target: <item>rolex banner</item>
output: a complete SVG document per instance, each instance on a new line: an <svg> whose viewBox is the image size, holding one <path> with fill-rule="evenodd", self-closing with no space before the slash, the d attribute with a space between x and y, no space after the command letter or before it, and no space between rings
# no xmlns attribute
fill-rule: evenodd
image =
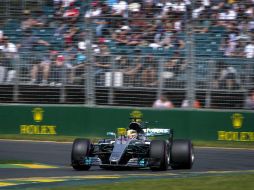
<svg viewBox="0 0 254 190"><path fill-rule="evenodd" d="M231 141L254 141L254 112L240 111L216 111L194 110L190 111L177 109L173 110L157 110L149 108L147 109L107 108L75 106L42 106L2 105L0 108L0 117L1 121L0 134L40 135L49 135L53 136L58 135L85 136L105 136L108 131L116 132L116 128L128 128L128 124L132 121L141 122L146 128L173 129L176 138L189 138L195 140L208 140Z"/></svg>

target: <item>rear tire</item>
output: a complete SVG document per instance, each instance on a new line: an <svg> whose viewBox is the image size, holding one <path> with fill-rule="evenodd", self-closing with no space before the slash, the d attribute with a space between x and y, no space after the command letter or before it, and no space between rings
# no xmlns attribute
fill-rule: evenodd
<svg viewBox="0 0 254 190"><path fill-rule="evenodd" d="M194 161L194 153L193 146L190 140L174 140L172 144L171 151L171 164L170 162L172 169L191 169Z"/></svg>
<svg viewBox="0 0 254 190"><path fill-rule="evenodd" d="M91 143L89 139L75 139L73 143L72 149L71 158L72 167L76 170L89 170L91 166L89 165L85 165L83 164L84 160L85 157L89 156L90 152L90 147Z"/></svg>
<svg viewBox="0 0 254 190"><path fill-rule="evenodd" d="M168 169L169 162L168 147L166 141L162 140L152 140L150 146L150 161L149 166L150 164L150 169L154 171L164 171Z"/></svg>

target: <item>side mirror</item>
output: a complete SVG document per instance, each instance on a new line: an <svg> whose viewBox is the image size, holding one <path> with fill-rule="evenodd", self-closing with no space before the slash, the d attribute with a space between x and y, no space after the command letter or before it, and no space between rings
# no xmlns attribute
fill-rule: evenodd
<svg viewBox="0 0 254 190"><path fill-rule="evenodd" d="M107 132L106 135L109 136L114 136L116 139L116 133L112 132Z"/></svg>

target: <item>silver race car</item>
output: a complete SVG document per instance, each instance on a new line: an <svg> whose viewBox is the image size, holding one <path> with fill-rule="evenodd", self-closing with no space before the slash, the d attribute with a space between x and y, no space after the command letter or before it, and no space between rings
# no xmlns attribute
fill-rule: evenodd
<svg viewBox="0 0 254 190"><path fill-rule="evenodd" d="M162 129L156 128L150 129L145 127L140 123L136 121L132 121L130 124L128 129L118 127L117 134L113 132L106 133L114 138L98 140L98 143L93 143L88 139L79 138L74 140L72 148L71 159L71 165L76 170L89 170L91 166L99 166L104 169L112 169L128 167L135 168L141 168L150 167L151 170L158 170L160 171L167 170L169 166L173 169L191 169L194 161L194 155L193 146L190 140L183 140L173 139L173 130L169 129ZM149 137L163 136L167 136L167 140L151 140Z"/></svg>

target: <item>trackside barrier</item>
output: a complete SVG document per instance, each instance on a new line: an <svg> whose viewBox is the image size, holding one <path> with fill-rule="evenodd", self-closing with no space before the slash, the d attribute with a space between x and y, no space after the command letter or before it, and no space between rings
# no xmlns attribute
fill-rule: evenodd
<svg viewBox="0 0 254 190"><path fill-rule="evenodd" d="M18 105L0 105L0 120L1 118L0 134L23 134L58 135L62 135L105 136L107 131L114 131L119 127L127 127L131 117L142 117L143 121L151 121L148 127L163 128L174 128L176 138L188 138L196 140L216 140L239 141L254 141L254 112L240 111L220 111L198 110L177 110L179 109L169 110L139 109L94 107L74 106L58 106Z"/></svg>

